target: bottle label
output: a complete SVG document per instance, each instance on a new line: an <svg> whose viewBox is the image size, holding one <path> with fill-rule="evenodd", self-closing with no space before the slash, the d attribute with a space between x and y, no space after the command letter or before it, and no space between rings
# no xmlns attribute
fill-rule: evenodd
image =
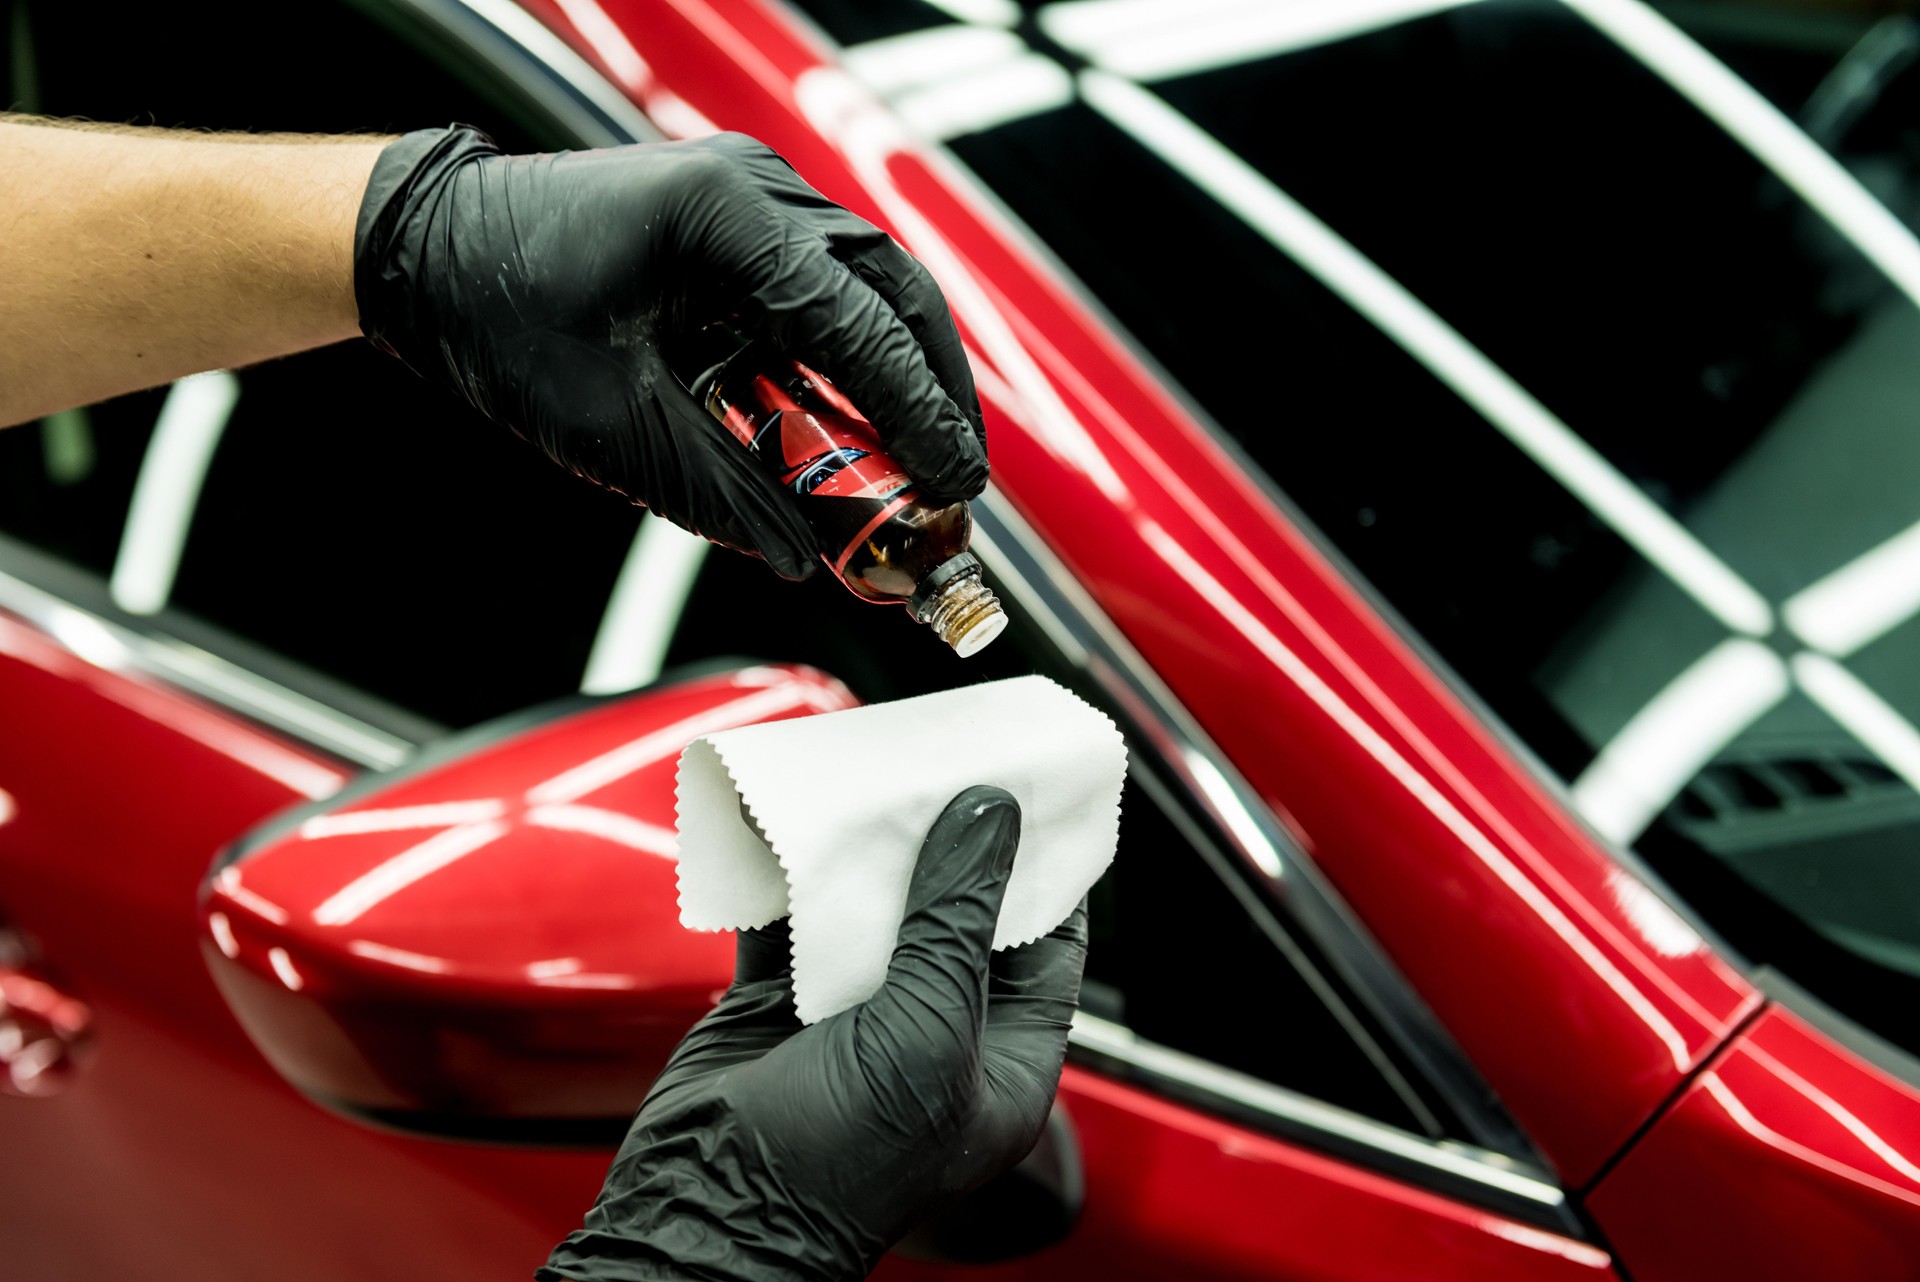
<svg viewBox="0 0 1920 1282"><path fill-rule="evenodd" d="M777 446L781 467L780 480L798 496L890 499L911 484L911 479L880 447L874 430L864 421L839 415L790 410L773 413L757 435L753 448L764 455Z"/></svg>
<svg viewBox="0 0 1920 1282"><path fill-rule="evenodd" d="M841 573L851 555L876 527L918 497L911 477L881 449L877 434L867 421L854 415L800 408L777 409L757 421L738 404L726 407L725 428L758 456L777 465L776 478L810 506L809 521L836 573Z"/></svg>

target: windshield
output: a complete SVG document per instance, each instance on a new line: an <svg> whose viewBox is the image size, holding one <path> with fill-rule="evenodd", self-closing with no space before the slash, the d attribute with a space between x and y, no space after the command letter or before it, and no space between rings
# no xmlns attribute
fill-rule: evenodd
<svg viewBox="0 0 1920 1282"><path fill-rule="evenodd" d="M1920 311L1882 267L1920 249L1882 209L1876 265L1858 247L1873 210L1841 232L1727 130L1768 127L1756 95L1718 124L1688 101L1669 55L1699 51L1675 30L1629 52L1569 5L1521 0L1357 0L1337 6L1268 0L1087 0L1049 5L879 6L809 0L801 6L849 47L847 62L993 189L1570 789L1580 811L1603 834L1633 847L1733 945L1889 1039L1920 1049L1920 624ZM1811 85L1825 140L1897 207L1911 184L1915 137L1887 107L1916 97L1901 65L1863 80L1828 22L1820 49L1786 48L1752 60L1780 84ZM1647 13L1631 0L1581 0L1595 19ZM1837 165L1819 181L1865 196ZM1882 139L1874 155L1845 153L1855 138Z"/></svg>

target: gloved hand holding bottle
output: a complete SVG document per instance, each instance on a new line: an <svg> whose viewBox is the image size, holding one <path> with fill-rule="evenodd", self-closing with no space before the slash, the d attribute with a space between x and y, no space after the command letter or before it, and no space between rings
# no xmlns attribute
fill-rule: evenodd
<svg viewBox="0 0 1920 1282"><path fill-rule="evenodd" d="M355 236L355 289L363 331L378 344L538 445L558 463L716 542L763 557L783 577L803 578L817 566L815 543L789 496L701 407L668 367L662 343L723 319L830 376L871 417L887 449L929 496L945 503L979 494L988 474L983 427L970 373L945 298L922 267L886 235L812 190L777 153L742 135L553 155L504 156L483 133L458 126L408 134L385 149L372 171Z"/></svg>
<svg viewBox="0 0 1920 1282"><path fill-rule="evenodd" d="M865 1003L807 1027L795 1017L785 922L739 934L735 980L715 1010L690 1031L643 1103L584 1227L557 1246L537 1277L546 1282L636 1282L679 1278L715 1282L833 1282L864 1277L888 1248L928 1215L1017 1163L1033 1146L1047 1118L1061 1072L1087 948L1084 905L1048 937L995 954L989 950L1019 836L1019 809L999 788L975 787L955 798L930 830L916 863L899 938L883 989Z"/></svg>

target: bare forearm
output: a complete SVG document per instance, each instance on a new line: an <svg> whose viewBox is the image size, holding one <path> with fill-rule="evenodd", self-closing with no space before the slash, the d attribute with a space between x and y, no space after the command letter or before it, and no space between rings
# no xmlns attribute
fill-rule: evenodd
<svg viewBox="0 0 1920 1282"><path fill-rule="evenodd" d="M0 118L0 424L10 424L211 368L238 366L350 337L357 329L352 278L353 231L359 202L384 139L253 139L153 131L72 129Z"/></svg>

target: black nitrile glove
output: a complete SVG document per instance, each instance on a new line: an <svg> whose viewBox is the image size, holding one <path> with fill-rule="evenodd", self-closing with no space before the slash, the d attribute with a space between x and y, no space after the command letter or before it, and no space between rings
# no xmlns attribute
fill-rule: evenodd
<svg viewBox="0 0 1920 1282"><path fill-rule="evenodd" d="M969 369L944 298L924 269L885 234L816 193L773 151L741 134L585 152L509 157L470 126L409 133L381 153L363 200L356 233L355 286L362 329L374 342L542 448L555 462L719 543L761 556L783 577L802 578L815 567L812 541L791 499L682 387L663 359L661 345L718 320L760 335L834 379L873 421L890 451L933 498L951 500L978 494L989 474L979 410Z"/></svg>
<svg viewBox="0 0 1920 1282"><path fill-rule="evenodd" d="M706 1282L839 1282L864 1277L885 1250L930 1213L1017 1163L1031 1150L1046 1121L1059 1080L1086 952L1085 905L1046 938L992 955L989 950L1019 831L1018 805L1000 789L976 786L952 801L926 838L910 885L906 914L884 987L864 1004L804 1028L795 1017L786 922L739 934L735 980L717 1007L686 1036L641 1107L584 1227L556 1247L538 1279L590 1282L696 1279Z"/></svg>

